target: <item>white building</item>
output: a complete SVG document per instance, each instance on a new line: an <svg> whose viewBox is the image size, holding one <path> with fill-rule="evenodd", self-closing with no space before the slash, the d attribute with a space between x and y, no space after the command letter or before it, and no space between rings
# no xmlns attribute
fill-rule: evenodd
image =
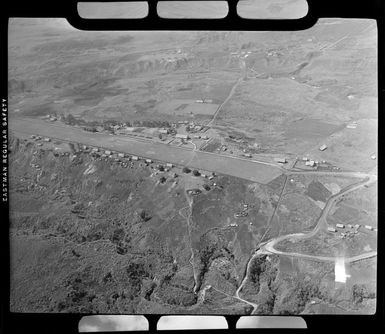
<svg viewBox="0 0 385 334"><path fill-rule="evenodd" d="M189 139L189 136L186 134L176 134L175 138L177 138L187 140Z"/></svg>
<svg viewBox="0 0 385 334"><path fill-rule="evenodd" d="M345 227L344 224L338 223L336 225L337 228L344 228Z"/></svg>
<svg viewBox="0 0 385 334"><path fill-rule="evenodd" d="M311 160L310 161L306 161L305 164L307 166L314 167L315 165L315 161Z"/></svg>
<svg viewBox="0 0 385 334"><path fill-rule="evenodd" d="M323 151L328 147L324 144L320 146L319 149L321 151Z"/></svg>
<svg viewBox="0 0 385 334"><path fill-rule="evenodd" d="M166 165L167 167L172 168L174 165L171 163L166 163Z"/></svg>
<svg viewBox="0 0 385 334"><path fill-rule="evenodd" d="M52 140L49 138L44 138L45 143L46 142L50 142Z"/></svg>
<svg viewBox="0 0 385 334"><path fill-rule="evenodd" d="M111 151L107 150L103 153L105 153L105 155L111 155Z"/></svg>
<svg viewBox="0 0 385 334"><path fill-rule="evenodd" d="M123 158L124 158L124 153L118 153L118 157Z"/></svg>
<svg viewBox="0 0 385 334"><path fill-rule="evenodd" d="M369 230L373 230L373 227L369 225L365 225L365 228Z"/></svg>
<svg viewBox="0 0 385 334"><path fill-rule="evenodd" d="M139 159L139 157L137 156L132 156L132 160L134 161L138 161Z"/></svg>
<svg viewBox="0 0 385 334"><path fill-rule="evenodd" d="M161 134L168 134L169 133L168 129L160 129L159 132Z"/></svg>
<svg viewBox="0 0 385 334"><path fill-rule="evenodd" d="M328 227L327 230L330 232L337 232L337 230L336 229L332 227Z"/></svg>
<svg viewBox="0 0 385 334"><path fill-rule="evenodd" d="M148 163L152 163L152 160L150 159L146 159L145 162Z"/></svg>

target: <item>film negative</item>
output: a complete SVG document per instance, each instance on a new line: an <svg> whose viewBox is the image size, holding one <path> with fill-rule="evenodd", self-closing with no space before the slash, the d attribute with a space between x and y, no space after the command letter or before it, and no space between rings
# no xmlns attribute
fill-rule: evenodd
<svg viewBox="0 0 385 334"><path fill-rule="evenodd" d="M2 204L9 223L3 225L3 257L9 289L3 296L3 327L6 332L84 332L206 330L211 331L249 331L262 328L359 329L384 325L381 257L383 251L378 163L381 159L379 133L383 95L383 33L384 5L378 1L364 2L296 0L244 0L236 1L205 1L23 2L11 4L2 16L2 150Z"/></svg>

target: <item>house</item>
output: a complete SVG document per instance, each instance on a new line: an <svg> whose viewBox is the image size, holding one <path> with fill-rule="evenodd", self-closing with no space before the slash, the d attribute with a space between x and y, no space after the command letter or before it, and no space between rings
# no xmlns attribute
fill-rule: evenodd
<svg viewBox="0 0 385 334"><path fill-rule="evenodd" d="M166 163L166 165L167 167L172 168L174 165L171 163Z"/></svg>
<svg viewBox="0 0 385 334"><path fill-rule="evenodd" d="M346 127L349 129L356 129L357 125L358 124L354 123L352 124L348 124Z"/></svg>
<svg viewBox="0 0 385 334"><path fill-rule="evenodd" d="M107 155L111 155L111 151L107 150L105 150L104 154L105 152L105 155L109 156Z"/></svg>
<svg viewBox="0 0 385 334"><path fill-rule="evenodd" d="M321 151L323 151L328 147L324 144L320 146L319 149Z"/></svg>
<svg viewBox="0 0 385 334"><path fill-rule="evenodd" d="M145 162L148 163L152 163L152 160L150 159L146 159Z"/></svg>
<svg viewBox="0 0 385 334"><path fill-rule="evenodd" d="M336 229L332 227L328 227L327 230L330 232L337 232L337 230Z"/></svg>
<svg viewBox="0 0 385 334"><path fill-rule="evenodd" d="M124 158L124 153L118 153L118 157L123 158Z"/></svg>
<svg viewBox="0 0 385 334"><path fill-rule="evenodd" d="M189 139L189 136L186 134L176 134L175 138L177 138L187 140Z"/></svg>
<svg viewBox="0 0 385 334"><path fill-rule="evenodd" d="M253 156L249 153L245 153L244 156L248 158L251 158Z"/></svg>
<svg viewBox="0 0 385 334"><path fill-rule="evenodd" d="M139 157L137 156L132 156L132 160L134 161L138 161L139 159Z"/></svg>
<svg viewBox="0 0 385 334"><path fill-rule="evenodd" d="M198 99L197 101L196 99L196 103L203 103L203 100L202 99Z"/></svg>
<svg viewBox="0 0 385 334"><path fill-rule="evenodd" d="M50 142L52 140L49 138L44 138L45 143L46 142Z"/></svg>
<svg viewBox="0 0 385 334"><path fill-rule="evenodd" d="M345 227L344 224L338 223L336 225L337 228L344 228Z"/></svg>
<svg viewBox="0 0 385 334"><path fill-rule="evenodd" d="M169 130L167 129L160 129L159 132L161 134L168 134L169 132Z"/></svg>
<svg viewBox="0 0 385 334"><path fill-rule="evenodd" d="M369 230L373 230L373 227L369 225L365 225L365 228Z"/></svg>
<svg viewBox="0 0 385 334"><path fill-rule="evenodd" d="M202 126L198 125L197 124L194 128L195 131L201 131L202 130Z"/></svg>
<svg viewBox="0 0 385 334"><path fill-rule="evenodd" d="M286 161L287 163L286 158L278 157L273 159L275 160L274 161L278 163L286 163Z"/></svg>

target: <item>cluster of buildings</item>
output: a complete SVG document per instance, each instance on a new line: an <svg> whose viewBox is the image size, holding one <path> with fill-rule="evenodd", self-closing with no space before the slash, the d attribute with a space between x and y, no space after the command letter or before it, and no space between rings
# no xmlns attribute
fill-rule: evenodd
<svg viewBox="0 0 385 334"><path fill-rule="evenodd" d="M329 226L327 229L328 232L332 232L335 233L339 231L344 231L340 233L340 237L343 238L350 236L354 234L358 234L358 230L360 229L361 225L359 224L351 225L353 224L347 224L347 225L340 223L336 223L335 227ZM372 227L374 226L368 225L364 225L364 228L371 231L376 231L378 230Z"/></svg>
<svg viewBox="0 0 385 334"><path fill-rule="evenodd" d="M248 204L243 204L243 207L241 211L234 214L234 217L237 218L244 217L248 216Z"/></svg>
<svg viewBox="0 0 385 334"><path fill-rule="evenodd" d="M57 117L53 115L46 115L42 117L42 119L47 120L53 122L57 120Z"/></svg>

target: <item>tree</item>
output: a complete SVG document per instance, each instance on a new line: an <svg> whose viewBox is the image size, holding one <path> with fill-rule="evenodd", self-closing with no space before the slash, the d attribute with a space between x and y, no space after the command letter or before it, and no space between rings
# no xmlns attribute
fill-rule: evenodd
<svg viewBox="0 0 385 334"><path fill-rule="evenodd" d="M197 170L193 170L193 175L196 176L200 176L200 172Z"/></svg>
<svg viewBox="0 0 385 334"><path fill-rule="evenodd" d="M206 191L209 191L211 189L209 185L208 184L204 184L203 187Z"/></svg>
<svg viewBox="0 0 385 334"><path fill-rule="evenodd" d="M184 173L190 173L191 171L192 170L187 167L184 167L183 170Z"/></svg>
<svg viewBox="0 0 385 334"><path fill-rule="evenodd" d="M158 168L159 171L164 171L164 166L163 165L159 165Z"/></svg>
<svg viewBox="0 0 385 334"><path fill-rule="evenodd" d="M166 179L163 175L160 179L160 183L165 183L166 181Z"/></svg>

